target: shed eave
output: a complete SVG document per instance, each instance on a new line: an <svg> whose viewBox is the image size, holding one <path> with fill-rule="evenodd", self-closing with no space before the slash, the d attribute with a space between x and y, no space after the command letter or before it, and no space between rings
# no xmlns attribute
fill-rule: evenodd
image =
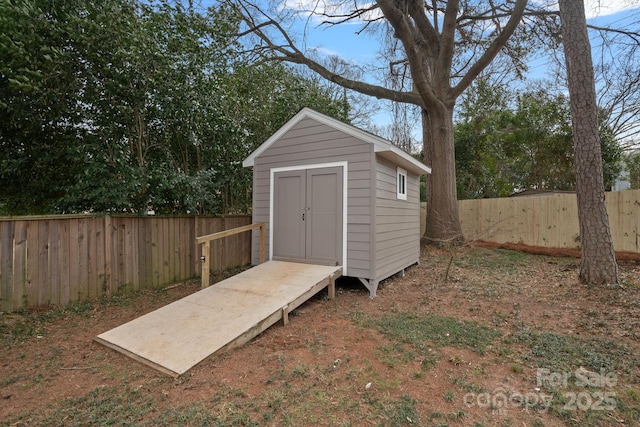
<svg viewBox="0 0 640 427"><path fill-rule="evenodd" d="M376 154L400 166L413 173L420 175L427 174L431 174L432 170L430 167L425 165L402 150L394 146L381 150L375 149Z"/></svg>

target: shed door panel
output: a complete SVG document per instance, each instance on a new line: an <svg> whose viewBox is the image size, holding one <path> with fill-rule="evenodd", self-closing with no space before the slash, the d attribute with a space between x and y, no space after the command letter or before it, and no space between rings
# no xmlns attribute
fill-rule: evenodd
<svg viewBox="0 0 640 427"><path fill-rule="evenodd" d="M287 259L334 265L339 265L342 261L342 217L343 213L342 192L342 168L336 167L274 173L274 202L273 259Z"/></svg>
<svg viewBox="0 0 640 427"><path fill-rule="evenodd" d="M305 258L305 224L302 218L305 206L306 180L305 170L276 173L274 179L274 229L273 233L274 257L287 258Z"/></svg>
<svg viewBox="0 0 640 427"><path fill-rule="evenodd" d="M342 261L342 168L327 168L325 169L315 169L307 171L307 188L306 195L307 203L306 240L306 259L329 263L333 265Z"/></svg>

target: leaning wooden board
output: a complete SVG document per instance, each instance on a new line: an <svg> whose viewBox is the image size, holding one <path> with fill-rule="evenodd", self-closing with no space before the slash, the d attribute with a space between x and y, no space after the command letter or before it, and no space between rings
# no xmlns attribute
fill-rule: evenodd
<svg viewBox="0 0 640 427"><path fill-rule="evenodd" d="M269 261L200 291L97 336L95 340L154 368L175 377L183 374L209 356L243 344L279 321L288 322L287 314L325 287L330 286L330 295L334 293L334 280L341 275L341 267L274 261Z"/></svg>

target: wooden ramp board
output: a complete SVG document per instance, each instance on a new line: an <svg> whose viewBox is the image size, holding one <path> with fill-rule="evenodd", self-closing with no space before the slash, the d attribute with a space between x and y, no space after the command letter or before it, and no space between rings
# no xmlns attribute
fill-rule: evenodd
<svg viewBox="0 0 640 427"><path fill-rule="evenodd" d="M95 340L154 368L176 377L184 373L209 356L245 343L280 320L287 324L287 314L328 285L332 294L335 280L341 273L341 267L274 261L268 261L200 291L97 336Z"/></svg>

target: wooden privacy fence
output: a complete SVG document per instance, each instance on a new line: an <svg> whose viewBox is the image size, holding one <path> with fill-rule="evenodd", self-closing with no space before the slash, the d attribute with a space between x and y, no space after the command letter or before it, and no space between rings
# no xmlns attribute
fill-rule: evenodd
<svg viewBox="0 0 640 427"><path fill-rule="evenodd" d="M196 237L250 224L251 216L225 217L197 217L63 216L0 218L0 311L9 312L28 307L55 305L64 306L74 302L152 287L159 287L198 276L202 270ZM211 243L210 270L214 271L250 263L251 236L246 234Z"/></svg>
<svg viewBox="0 0 640 427"><path fill-rule="evenodd" d="M542 196L533 196L491 199L464 200L459 202L460 219L465 237L470 240L481 240L499 243L519 243L534 246L561 248L579 248L579 229L576 194L554 194ZM610 225L615 251L640 252L640 190L625 190L606 193L606 202Z"/></svg>

